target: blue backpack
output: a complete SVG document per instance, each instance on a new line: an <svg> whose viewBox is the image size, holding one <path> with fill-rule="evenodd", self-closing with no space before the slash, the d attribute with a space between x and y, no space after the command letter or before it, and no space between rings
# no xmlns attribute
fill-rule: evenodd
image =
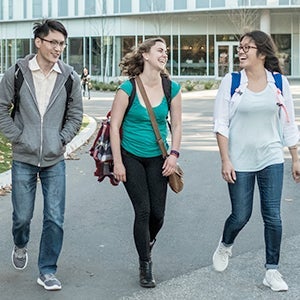
<svg viewBox="0 0 300 300"><path fill-rule="evenodd" d="M231 75L232 75L231 92L231 98L235 92L235 91L239 86L240 85L241 73L239 72L232 72ZM276 87L282 92L282 77L280 73L272 73L272 74L274 78Z"/></svg>

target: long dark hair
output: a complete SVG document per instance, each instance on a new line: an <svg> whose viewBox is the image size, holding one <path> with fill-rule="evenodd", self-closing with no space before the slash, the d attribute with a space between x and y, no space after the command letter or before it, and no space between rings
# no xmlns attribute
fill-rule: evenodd
<svg viewBox="0 0 300 300"><path fill-rule="evenodd" d="M150 48L154 46L156 42L161 42L165 44L166 46L166 43L164 39L160 37L155 37L157 38L151 38L147 39L136 47L133 47L131 52L127 53L122 59L119 65L122 75L128 76L130 77L134 77L138 75L143 72L144 68L144 62L143 53L147 53L150 52ZM161 73L167 76L169 76L168 72L165 68Z"/></svg>
<svg viewBox="0 0 300 300"><path fill-rule="evenodd" d="M271 37L271 36L262 31L257 30L249 32L241 36L240 41L241 42L245 37L249 37L255 44L257 48L257 56L260 54L265 55L265 61L264 66L268 71L273 72L277 72L282 73L281 67L280 66L278 57L276 55L276 47Z"/></svg>

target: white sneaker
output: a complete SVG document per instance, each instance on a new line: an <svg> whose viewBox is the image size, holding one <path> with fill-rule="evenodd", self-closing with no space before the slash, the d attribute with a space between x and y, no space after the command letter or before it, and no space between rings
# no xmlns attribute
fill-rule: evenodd
<svg viewBox="0 0 300 300"><path fill-rule="evenodd" d="M229 259L232 255L232 246L226 247L220 240L219 244L216 250L213 255L213 266L216 271L221 272L225 270L227 268Z"/></svg>
<svg viewBox="0 0 300 300"><path fill-rule="evenodd" d="M282 276L277 269L268 269L266 272L263 282L264 285L271 288L272 290L277 292L282 291L286 291L288 290L288 286L284 280L283 280Z"/></svg>

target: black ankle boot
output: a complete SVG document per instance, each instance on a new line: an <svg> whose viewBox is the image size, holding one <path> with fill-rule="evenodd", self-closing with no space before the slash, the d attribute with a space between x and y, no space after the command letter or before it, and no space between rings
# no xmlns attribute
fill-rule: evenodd
<svg viewBox="0 0 300 300"><path fill-rule="evenodd" d="M140 273L140 285L145 288L154 288L156 285L152 272L152 261L141 261L140 259L140 269L139 267Z"/></svg>

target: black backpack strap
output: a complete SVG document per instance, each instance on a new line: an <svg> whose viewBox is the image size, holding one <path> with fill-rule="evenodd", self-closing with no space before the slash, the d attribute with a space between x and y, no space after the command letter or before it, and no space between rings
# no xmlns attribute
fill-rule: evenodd
<svg viewBox="0 0 300 300"><path fill-rule="evenodd" d="M20 93L20 89L24 80L24 78L22 72L19 67L17 63L15 66L14 81L14 93L13 104L13 108L11 112L11 116L13 120L15 116L15 114L18 110L19 111Z"/></svg>
<svg viewBox="0 0 300 300"><path fill-rule="evenodd" d="M135 78L130 78L130 80L132 87L132 91L129 97L129 100L128 105L124 114L124 116L127 114L131 107L133 103L136 93L136 89Z"/></svg>
<svg viewBox="0 0 300 300"><path fill-rule="evenodd" d="M71 95L73 84L73 73L71 73L68 77L67 81L65 83L65 87L67 95L65 110L64 115L64 123L66 122L67 118L67 112L69 105L73 100L70 95Z"/></svg>
<svg viewBox="0 0 300 300"><path fill-rule="evenodd" d="M163 90L164 90L165 98L166 96L168 106L168 110L170 110L171 100L171 80L166 76L162 74L161 74Z"/></svg>

